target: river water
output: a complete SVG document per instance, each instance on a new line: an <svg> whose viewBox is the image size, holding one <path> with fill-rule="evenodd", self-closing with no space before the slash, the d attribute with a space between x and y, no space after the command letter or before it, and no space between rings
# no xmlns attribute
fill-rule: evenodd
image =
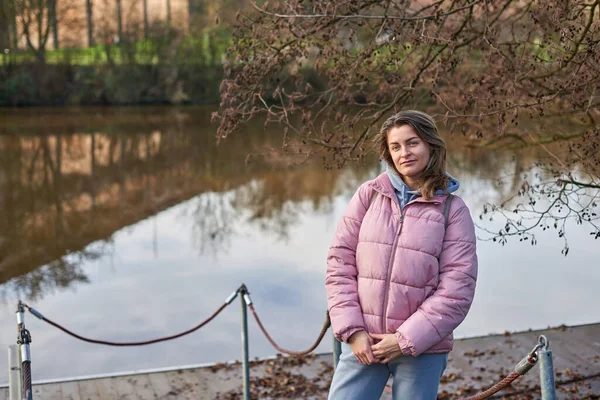
<svg viewBox="0 0 600 400"><path fill-rule="evenodd" d="M20 298L49 318L84 336L115 341L144 340L176 333L194 326L217 309L242 282L246 284L267 329L281 346L296 350L305 348L315 340L325 316L325 259L333 232L350 198L360 183L377 175L381 167L376 159L341 169L325 168L320 158L288 168L288 159L275 154L281 143L280 132L271 126L265 133L259 123L217 145L209 107L153 108L108 108L8 110L0 112L0 350L16 342L15 305ZM538 233L536 247L513 239L504 246L482 239L478 244L480 272L474 304L467 318L456 332L457 338L560 325L598 322L600 267L598 246L585 227L573 226L568 232L570 251L567 258L559 254L564 242L554 231ZM240 307L237 301L203 329L180 339L144 347L114 348L80 342L28 314L25 321L32 335L32 366L34 380L139 370L240 359ZM480 151L465 148L459 140L449 137L449 171L462 182L459 194L468 205L477 224L493 230L496 222L478 219L486 202L500 202L516 190L520 181L509 176L536 158L536 152ZM276 353L250 320L250 354L253 359ZM0 382L7 382L6 356L0 358ZM331 351L329 335L316 351Z"/></svg>

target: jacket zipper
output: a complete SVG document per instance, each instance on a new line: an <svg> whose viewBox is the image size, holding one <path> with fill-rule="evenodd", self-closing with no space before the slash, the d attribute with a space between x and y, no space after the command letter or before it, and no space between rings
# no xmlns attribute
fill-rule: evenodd
<svg viewBox="0 0 600 400"><path fill-rule="evenodd" d="M384 288L384 299L382 321L382 333L387 333L387 307L389 300L390 283L391 279L391 274L393 267L393 263L395 256L398 242L403 226L405 211L408 205L414 202L419 202L418 199L415 199L405 205L401 212L398 230L395 237L388 267L386 279L386 284ZM434 204L439 204L439 202L431 202ZM400 205L396 202L396 203L400 209Z"/></svg>
<svg viewBox="0 0 600 400"><path fill-rule="evenodd" d="M382 320L382 333L387 333L387 307L389 299L390 284L391 278L391 274L393 267L393 263L395 256L396 251L399 238L403 226L404 216L406 205L403 210L402 208L400 217L398 230L395 236L394 240L386 277L386 283L384 289L383 317Z"/></svg>

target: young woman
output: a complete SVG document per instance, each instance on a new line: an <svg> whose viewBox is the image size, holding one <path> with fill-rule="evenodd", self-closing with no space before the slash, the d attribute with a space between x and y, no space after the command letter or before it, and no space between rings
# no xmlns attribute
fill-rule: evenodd
<svg viewBox="0 0 600 400"><path fill-rule="evenodd" d="M381 158L387 162L387 171L376 178L361 185L351 200L337 230L327 258L326 288L330 315L335 336L342 342L342 353L330 387L329 400L360 400L379 399L391 374L393 378L393 399L436 399L440 379L447 363L447 355L453 344L453 330L465 319L474 295L477 272L476 240L473 223L468 208L460 198L449 194L458 189L460 183L446 172L446 148L433 119L427 114L417 111L402 111L389 118L382 126L379 137Z"/></svg>

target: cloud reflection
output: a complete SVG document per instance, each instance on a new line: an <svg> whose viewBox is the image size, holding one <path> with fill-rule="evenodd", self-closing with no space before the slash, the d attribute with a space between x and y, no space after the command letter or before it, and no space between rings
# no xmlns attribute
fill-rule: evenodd
<svg viewBox="0 0 600 400"><path fill-rule="evenodd" d="M293 350L308 347L319 332L325 313L325 259L334 229L357 185L379 173L377 159L360 167L327 170L318 162L291 169L258 163L244 166L244 154L264 144L277 146L277 132L246 136L217 147L201 112L179 111L176 122L167 114L137 124L134 109L130 118L115 117L110 130L97 126L77 128L78 134L64 135L50 130L50 135L4 136L0 145L2 184L0 232L1 292L4 299L0 315L0 346L15 342L14 304L19 297L29 301L47 316L84 335L111 340L142 340L186 330L213 312L242 282L247 283L261 318L278 343ZM600 272L596 266L597 250L586 232L574 232L574 247L568 259L556 258L557 237L542 234L538 246L479 244L480 278L472 311L457 333L461 336L596 321L599 296L593 283L600 279ZM142 348L109 348L79 342L27 315L27 324L33 335L34 379L40 379L230 360L240 358L240 304L236 302L206 328L186 338ZM464 149L459 142L450 140L449 171L461 180L461 194L476 217L482 204L505 197L517 183L505 179L537 156L497 151L491 154ZM251 356L269 356L275 352L250 322ZM331 345L329 338L316 350L327 351ZM6 369L5 359L0 359L0 368Z"/></svg>

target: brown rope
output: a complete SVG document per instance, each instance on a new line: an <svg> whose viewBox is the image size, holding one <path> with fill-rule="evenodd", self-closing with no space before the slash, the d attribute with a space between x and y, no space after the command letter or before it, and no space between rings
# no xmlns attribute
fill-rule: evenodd
<svg viewBox="0 0 600 400"><path fill-rule="evenodd" d="M485 399L489 397L508 386L521 375L517 372L513 372L510 374L501 381L497 383L492 387L485 391L473 396L471 396L463 400L481 400Z"/></svg>
<svg viewBox="0 0 600 400"><path fill-rule="evenodd" d="M22 370L23 388L23 399L31 399L32 390L31 369L31 361L23 361L21 366Z"/></svg>
<svg viewBox="0 0 600 400"><path fill-rule="evenodd" d="M76 338L86 342L114 346L138 346L151 344L178 338L193 332L201 328L213 319L224 309L228 306L228 303L224 303L210 316L198 325L183 332L169 336L146 341L128 342L116 342L93 339L87 338L70 331L59 324L41 315L37 311L33 312L31 307L27 307L32 314L68 334Z"/></svg>
<svg viewBox="0 0 600 400"><path fill-rule="evenodd" d="M259 327L267 339L274 348L281 353L296 356L305 355L313 351L320 343L331 324L328 311L326 315L326 319L324 323L321 331L318 337L315 342L311 347L306 350L302 351L293 351L285 349L279 346L272 338L266 330L258 316L253 304L248 305Z"/></svg>
<svg viewBox="0 0 600 400"><path fill-rule="evenodd" d="M518 372L513 372L501 381L497 383L492 387L485 391L473 396L466 398L460 400L483 400L488 398L494 394L508 386L520 376L521 376ZM390 385L386 385L384 391L387 393L392 394L392 389Z"/></svg>

